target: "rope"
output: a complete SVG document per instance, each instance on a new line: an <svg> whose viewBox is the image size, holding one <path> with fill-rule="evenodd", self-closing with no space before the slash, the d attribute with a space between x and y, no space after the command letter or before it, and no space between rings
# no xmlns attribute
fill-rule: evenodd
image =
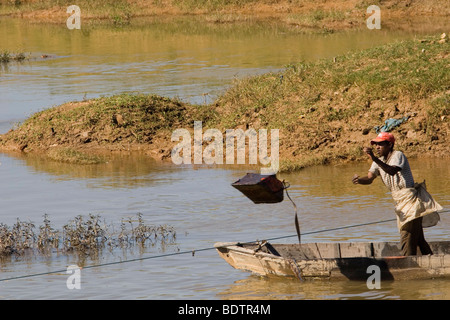
<svg viewBox="0 0 450 320"><path fill-rule="evenodd" d="M81 269L88 269L113 265L132 262L140 261L158 258L178 255L190 253L190 254L194 255L195 252L199 251L203 251L215 249L213 246L208 248L199 249L188 251L178 252L165 254L146 257L131 259L99 264L82 267ZM0 279L0 282L19 279L28 278L45 275L60 273L66 273L66 268L61 270L57 270L46 272L32 274L13 277Z"/></svg>
<svg viewBox="0 0 450 320"><path fill-rule="evenodd" d="M295 217L294 221L299 243L301 243L301 236L299 224L298 219L298 213L297 206L293 200L291 198L287 190L290 186L290 184L286 185L286 183L283 179L283 182L284 190L286 190L286 194L289 199L292 203L294 207L295 211Z"/></svg>
<svg viewBox="0 0 450 320"><path fill-rule="evenodd" d="M192 254L193 257L196 252L206 251L211 250L215 250L215 247L206 247L208 248L194 249L196 250L183 251L158 255L138 258L125 260L93 265L83 267L80 269L88 269L107 266L133 262L160 258L179 255L188 254ZM377 221L351 225L333 228L326 229L313 231L303 233L303 235L308 235L326 232L341 230L351 228L371 225L378 224L395 221L397 218L390 219ZM66 273L66 269L62 270L57 270L46 272L24 275L7 278L0 279L0 282L12 280L22 279L40 276L53 274L60 273ZM283 236L270 238L266 239L266 241L270 241L289 238L291 237L300 236L297 234ZM243 244L248 244L257 243L260 241L256 240L257 241L241 242L239 243ZM449 213L450 210L446 210L444 211L440 211L439 214L444 213Z"/></svg>

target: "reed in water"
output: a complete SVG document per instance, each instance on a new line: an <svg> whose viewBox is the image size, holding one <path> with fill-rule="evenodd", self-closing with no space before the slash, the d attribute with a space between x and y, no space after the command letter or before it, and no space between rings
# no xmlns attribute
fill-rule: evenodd
<svg viewBox="0 0 450 320"><path fill-rule="evenodd" d="M36 228L35 223L18 220L11 226L0 224L0 256L22 255L27 253L40 254L48 254L54 251L61 253L75 252L81 254L97 254L102 248L127 248L136 246L141 248L158 245L163 246L174 242L176 235L175 229L167 225L149 225L145 223L141 213L134 217L123 218L118 232L113 224L108 224L98 215L90 214L86 217L80 214L63 226L62 230L55 229L51 224L48 215L44 215L43 224Z"/></svg>

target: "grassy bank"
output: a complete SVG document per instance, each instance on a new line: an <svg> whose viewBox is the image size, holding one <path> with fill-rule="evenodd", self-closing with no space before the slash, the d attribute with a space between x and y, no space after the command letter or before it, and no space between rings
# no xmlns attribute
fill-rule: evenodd
<svg viewBox="0 0 450 320"><path fill-rule="evenodd" d="M172 128L191 126L192 121L200 117L205 118L211 112L207 110L203 112L206 106L200 107L192 106L176 100L153 95L139 94L121 94L110 97L105 97L77 102L72 102L36 113L26 120L17 128L0 137L0 148L19 151L44 153L52 159L58 161L88 164L98 163L104 160L101 155L107 152L130 150L149 150L149 146L154 145L160 151L156 153L166 155L168 146L164 147L157 143L162 139L166 144Z"/></svg>
<svg viewBox="0 0 450 320"><path fill-rule="evenodd" d="M284 169L294 170L308 165L361 159L362 148L375 134L374 127L383 125L386 119L408 117L408 121L393 130L398 139L397 146L412 155L449 155L448 141L450 94L450 75L448 71L450 54L448 40L440 41L438 37L400 42L313 63L300 63L288 66L282 73L264 75L240 81L217 102L225 127L258 127L281 128L281 147L283 151Z"/></svg>
<svg viewBox="0 0 450 320"><path fill-rule="evenodd" d="M192 15L200 17L204 22L219 23L253 22L258 21L281 23L303 31L320 30L330 31L363 27L368 16L366 12L367 7L374 4L379 5L382 11L384 28L393 24L400 25L408 19L427 16L444 17L450 15L450 3L445 0L392 0L388 1L348 0L284 0L280 1L268 0L156 0L152 1L136 0L77 0L76 5L80 7L83 23L106 23L122 26L132 23L136 18L149 17L168 17ZM66 11L67 7L75 3L68 0L0 0L0 16L9 16L25 18L30 21L64 24L69 15Z"/></svg>
<svg viewBox="0 0 450 320"><path fill-rule="evenodd" d="M43 152L57 160L92 163L91 156L97 152L107 152L125 150L142 150L157 158L170 158L170 152L175 143L171 141L171 133L177 128L193 129L193 120L202 121L204 130L209 127L222 130L235 128L248 129L273 128L280 129L280 164L283 171L297 170L310 165L365 159L362 149L375 134L375 126L382 126L388 118L408 119L392 130L397 139L397 147L411 156L448 156L450 152L448 136L449 129L450 83L449 63L450 59L450 45L447 39L441 39L437 36L400 42L312 63L301 63L290 65L280 72L266 74L237 81L227 92L210 105L198 106L167 98L143 94L126 94L64 104L35 114L15 129L0 137L0 150L20 150L24 152Z"/></svg>

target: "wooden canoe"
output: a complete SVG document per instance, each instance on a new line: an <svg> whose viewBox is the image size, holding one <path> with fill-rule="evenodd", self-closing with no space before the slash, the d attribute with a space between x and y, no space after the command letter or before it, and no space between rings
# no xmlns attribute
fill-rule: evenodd
<svg viewBox="0 0 450 320"><path fill-rule="evenodd" d="M245 244L229 242L216 243L215 246L220 256L234 268L247 271L260 275L271 275L296 277L302 279L330 279L366 280L374 271L374 266L379 266L380 280L421 279L426 279L450 276L450 241L429 242L434 255L401 256L399 244L392 242L313 243L297 244L273 244L265 241L258 244Z"/></svg>

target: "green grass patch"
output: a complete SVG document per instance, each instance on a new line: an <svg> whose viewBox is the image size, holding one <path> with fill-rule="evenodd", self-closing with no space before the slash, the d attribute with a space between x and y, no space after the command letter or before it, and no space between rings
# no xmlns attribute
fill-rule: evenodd
<svg viewBox="0 0 450 320"><path fill-rule="evenodd" d="M320 61L316 63L300 63L287 66L284 71L277 74L272 73L241 80L219 99L219 103L233 109L226 113L225 123L231 126L240 123L242 117L257 112L264 120L266 126L273 127L284 127L296 122L301 115L308 117L308 110L315 109L314 117L321 112L328 121L348 119L358 114L364 108L364 104L368 101L385 99L391 101L405 95L411 100L430 99L450 89L450 74L448 70L448 58L444 58L449 50L449 42L443 44L427 41L422 43L416 40L410 40L340 56L334 61L330 59ZM440 107L447 97L436 100L436 109Z"/></svg>
<svg viewBox="0 0 450 320"><path fill-rule="evenodd" d="M68 147L64 148L55 148L50 150L47 154L49 158L55 161L68 163L79 164L97 164L102 163L105 161L102 157L85 153L85 152L78 151Z"/></svg>

